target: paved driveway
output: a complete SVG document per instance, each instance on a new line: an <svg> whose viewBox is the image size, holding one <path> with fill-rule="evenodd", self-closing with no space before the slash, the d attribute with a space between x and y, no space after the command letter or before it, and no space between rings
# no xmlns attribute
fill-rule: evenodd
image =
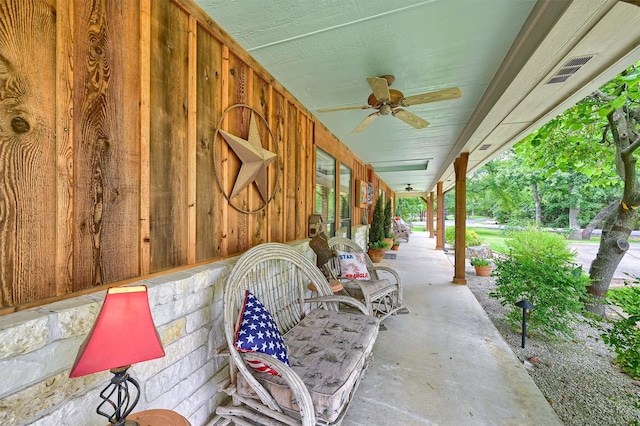
<svg viewBox="0 0 640 426"><path fill-rule="evenodd" d="M624 273L628 273L640 277L640 244L636 243L631 243L629 249L621 261L614 275L614 278L619 279L629 278ZM577 258L578 262L583 265L584 272L588 272L592 260L595 259L598 249L600 243L571 243L568 245L578 253Z"/></svg>

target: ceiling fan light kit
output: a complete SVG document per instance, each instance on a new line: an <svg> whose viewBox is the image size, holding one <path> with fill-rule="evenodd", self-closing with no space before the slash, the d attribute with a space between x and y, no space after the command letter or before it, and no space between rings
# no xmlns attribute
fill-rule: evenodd
<svg viewBox="0 0 640 426"><path fill-rule="evenodd" d="M366 79L372 91L367 100L367 105L348 106L319 109L319 113L359 109L376 109L377 111L368 115L351 133L358 133L364 130L376 118L380 115L391 115L399 119L417 129L421 129L428 126L429 122L406 110L398 107L402 106L405 107L426 103L456 99L462 97L462 91L458 88L453 88L406 97L400 91L388 88L395 79L393 75L387 75L380 77L370 77Z"/></svg>

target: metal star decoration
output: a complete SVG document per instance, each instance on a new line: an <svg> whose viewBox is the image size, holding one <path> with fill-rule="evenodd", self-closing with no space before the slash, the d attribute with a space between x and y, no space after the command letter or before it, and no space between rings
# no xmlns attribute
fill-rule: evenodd
<svg viewBox="0 0 640 426"><path fill-rule="evenodd" d="M248 140L246 140L221 130L220 132L229 145L233 150L240 160L242 164L231 193L230 198L233 198L254 181L261 196L264 201L268 201L267 167L276 159L276 154L263 148L253 111L250 119Z"/></svg>

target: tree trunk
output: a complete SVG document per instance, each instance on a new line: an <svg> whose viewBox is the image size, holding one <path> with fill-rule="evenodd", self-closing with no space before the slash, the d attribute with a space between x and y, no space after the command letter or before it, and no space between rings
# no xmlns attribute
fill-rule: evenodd
<svg viewBox="0 0 640 426"><path fill-rule="evenodd" d="M541 224L542 220L542 214L541 199L538 192L537 183L533 183L531 186L532 188L533 196L535 204L535 221L537 225Z"/></svg>
<svg viewBox="0 0 640 426"><path fill-rule="evenodd" d="M589 272L591 280L591 284L588 288L588 293L595 297L595 301L587 309L593 313L603 316L605 312L605 307L604 300L610 284L616 269L629 247L628 240L636 220L636 210L630 209L625 209L619 204L617 208L608 216L603 227L599 249L595 259L592 261Z"/></svg>
<svg viewBox="0 0 640 426"><path fill-rule="evenodd" d="M620 203L620 201L618 200L613 202L609 205L604 208L589 222L585 228L582 233L582 240L590 240L593 231L600 223L603 219L613 212Z"/></svg>
<svg viewBox="0 0 640 426"><path fill-rule="evenodd" d="M569 207L569 225L570 231L569 240L581 240L582 238L580 230L580 225L577 219L580 211L580 207Z"/></svg>
<svg viewBox="0 0 640 426"><path fill-rule="evenodd" d="M598 253L592 263L589 271L591 283L587 292L595 297L588 310L603 317L605 310L605 297L616 269L629 247L628 239L636 223L637 208L640 204L640 183L637 178L636 169L637 158L633 154L640 146L640 136L637 129L640 123L640 110L617 109L610 112L607 116L609 127L616 150L616 169L624 184L623 195L619 205L607 218L604 225ZM631 126L627 120L627 116L631 121Z"/></svg>

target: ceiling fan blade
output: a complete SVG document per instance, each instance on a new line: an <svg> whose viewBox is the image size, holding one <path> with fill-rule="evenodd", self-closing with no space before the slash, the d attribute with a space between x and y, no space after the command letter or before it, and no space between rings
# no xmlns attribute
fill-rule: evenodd
<svg viewBox="0 0 640 426"><path fill-rule="evenodd" d="M439 91L431 92L407 97L401 100L399 104L403 106L408 106L433 102L455 99L462 97L462 91L458 88L451 88Z"/></svg>
<svg viewBox="0 0 640 426"><path fill-rule="evenodd" d="M370 77L367 80L375 96L379 101L388 102L390 99L390 94L388 85L388 81L384 78Z"/></svg>
<svg viewBox="0 0 640 426"><path fill-rule="evenodd" d="M403 109L395 109L392 113L393 116L398 118L417 129L421 129L427 127L430 123L414 114Z"/></svg>
<svg viewBox="0 0 640 426"><path fill-rule="evenodd" d="M318 109L317 112L320 113L339 111L348 110L362 109L366 109L373 108L369 105L359 105L355 106L350 106L334 107Z"/></svg>
<svg viewBox="0 0 640 426"><path fill-rule="evenodd" d="M352 132L353 133L358 133L362 131L368 126L370 125L372 121L380 115L378 111L367 116Z"/></svg>

